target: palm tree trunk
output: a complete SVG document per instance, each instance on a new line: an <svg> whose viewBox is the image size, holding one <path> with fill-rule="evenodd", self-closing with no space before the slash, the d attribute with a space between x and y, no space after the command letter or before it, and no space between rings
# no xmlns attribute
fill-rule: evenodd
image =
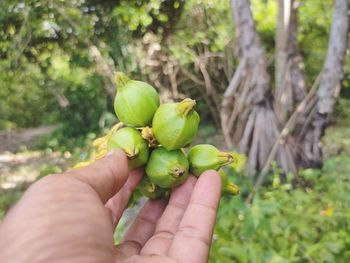
<svg viewBox="0 0 350 263"><path fill-rule="evenodd" d="M224 95L220 114L222 127L228 147L236 147L241 152L249 156L249 166L254 169L260 170L264 167L270 152L279 133L279 122L272 106L272 97L270 80L267 70L267 63L265 52L261 46L248 0L231 0L231 6L233 18L235 22L239 53L240 63ZM288 145L281 143L278 149L278 162L285 171L289 171L296 172L296 168Z"/></svg>
<svg viewBox="0 0 350 263"><path fill-rule="evenodd" d="M299 51L297 39L297 2L294 0L278 0L278 11L277 20L276 41L275 78L276 87L275 92L275 111L281 121L284 123L294 110L296 104L301 102L306 97L306 86L305 75L300 66L302 59Z"/></svg>
<svg viewBox="0 0 350 263"><path fill-rule="evenodd" d="M302 138L302 155L299 159L304 160L304 166L320 166L322 163L322 158L321 139L324 133L325 129L329 122L329 119L333 111L336 100L338 98L341 87L341 81L343 77L343 73L344 61L346 53L349 27L349 16L350 4L348 0L335 0L334 8L333 21L331 28L327 54L324 64L316 102L315 109L312 113L311 119L311 123L306 131L306 134L301 134Z"/></svg>

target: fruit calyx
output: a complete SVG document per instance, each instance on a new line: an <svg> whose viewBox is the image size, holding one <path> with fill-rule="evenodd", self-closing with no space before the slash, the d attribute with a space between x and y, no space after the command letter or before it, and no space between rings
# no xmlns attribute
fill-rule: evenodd
<svg viewBox="0 0 350 263"><path fill-rule="evenodd" d="M187 98L178 103L178 105L176 107L176 112L180 115L184 117L186 117L189 113L194 107L196 105L196 101L189 98Z"/></svg>
<svg viewBox="0 0 350 263"><path fill-rule="evenodd" d="M101 159L103 157L107 154L108 150L108 142L114 132L124 127L123 123L119 122L120 123L115 124L105 136L95 139L92 144L95 149L96 147L96 153L95 160Z"/></svg>
<svg viewBox="0 0 350 263"><path fill-rule="evenodd" d="M184 174L185 174L186 171L184 167L180 165L179 165L172 167L169 172L169 174L175 178L179 178L180 177Z"/></svg>
<svg viewBox="0 0 350 263"><path fill-rule="evenodd" d="M219 154L218 152L219 162L217 162L223 166L231 163L234 161L234 158L232 154L228 152L220 152Z"/></svg>
<svg viewBox="0 0 350 263"><path fill-rule="evenodd" d="M137 157L139 153L139 149L135 147L131 146L133 147L127 147L123 149L128 158L128 159L132 160L136 158Z"/></svg>
<svg viewBox="0 0 350 263"><path fill-rule="evenodd" d="M158 146L158 142L155 137L153 133L152 128L151 128L147 126L141 129L141 134L142 138L148 141L150 147L154 148Z"/></svg>
<svg viewBox="0 0 350 263"><path fill-rule="evenodd" d="M116 72L115 75L115 80L117 88L118 89L124 86L125 86L125 85L129 80L130 82L130 80L125 73L121 72Z"/></svg>

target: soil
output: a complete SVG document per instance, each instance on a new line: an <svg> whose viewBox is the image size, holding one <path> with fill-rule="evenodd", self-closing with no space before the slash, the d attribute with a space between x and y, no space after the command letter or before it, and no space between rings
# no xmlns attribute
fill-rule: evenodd
<svg viewBox="0 0 350 263"><path fill-rule="evenodd" d="M43 136L51 134L58 126L43 126L36 128L32 128L19 131L0 131L0 195L2 190L14 190L18 187L29 184L34 181L37 177L42 176L42 171L45 170L48 172L53 171L53 172L66 169L68 165L69 153L52 152L34 151L26 150Z"/></svg>
<svg viewBox="0 0 350 263"><path fill-rule="evenodd" d="M18 131L11 130L9 131L0 131L0 153L7 151L11 152L15 152L19 150L24 147L28 147L32 146L35 142L43 136L51 134L55 130L59 127L55 125L50 126L43 126L35 128L30 128Z"/></svg>

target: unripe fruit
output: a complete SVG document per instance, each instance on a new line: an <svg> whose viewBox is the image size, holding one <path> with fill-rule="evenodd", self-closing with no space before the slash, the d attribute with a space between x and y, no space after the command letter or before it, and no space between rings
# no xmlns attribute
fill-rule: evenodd
<svg viewBox="0 0 350 263"><path fill-rule="evenodd" d="M223 166L232 163L234 159L231 153L225 152L221 152L215 147L211 145L207 144L201 144L195 146L190 149L188 157L190 165L190 172L199 177L204 171L212 169L215 170L219 170Z"/></svg>
<svg viewBox="0 0 350 263"><path fill-rule="evenodd" d="M168 150L179 149L183 147L192 142L192 141L196 135L200 118L197 112L193 108L196 103L194 100L188 98L178 103L172 103L162 104L157 110L154 116L152 124L152 129L155 136L157 140L162 146Z"/></svg>
<svg viewBox="0 0 350 263"><path fill-rule="evenodd" d="M145 164L148 160L149 154L148 142L142 138L140 132L134 128L128 127L119 130L113 133L110 138L108 142L108 151L115 148L119 148L123 150L128 157L129 169L133 169L141 166Z"/></svg>
<svg viewBox="0 0 350 263"><path fill-rule="evenodd" d="M151 123L153 117L155 112L159 106L160 102L159 96L156 90L150 85L144 82L134 80L130 80L124 73L117 72L115 78L116 78L117 92L115 99L114 106L115 111L117 116L119 120L125 124L130 126L134 126L138 127L145 126Z"/></svg>
<svg viewBox="0 0 350 263"><path fill-rule="evenodd" d="M227 174L226 173L223 169L219 169L218 174L220 175L221 179L222 187L222 191L223 193L227 193L233 195L238 195L240 192L240 190L238 186L230 181Z"/></svg>
<svg viewBox="0 0 350 263"><path fill-rule="evenodd" d="M156 149L152 152L148 162L145 170L151 182L163 188L170 188L182 184L186 180L188 176L189 164L187 159L184 153L180 150L171 150L169 151L162 147Z"/></svg>
<svg viewBox="0 0 350 263"><path fill-rule="evenodd" d="M169 189L163 188L160 187L150 181L147 175L144 175L140 183L137 188L138 191L143 195L150 199L156 199L165 196L169 195Z"/></svg>

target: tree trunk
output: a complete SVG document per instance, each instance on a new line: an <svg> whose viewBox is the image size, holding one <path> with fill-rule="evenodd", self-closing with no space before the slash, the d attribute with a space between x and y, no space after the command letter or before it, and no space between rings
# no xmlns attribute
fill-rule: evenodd
<svg viewBox="0 0 350 263"><path fill-rule="evenodd" d="M103 76L104 88L105 91L109 96L112 102L114 101L114 98L116 94L116 88L114 78L114 65L109 64L105 58L102 55L99 49L94 45L90 43L89 46L89 51L90 55L95 61L97 65L97 69L99 73Z"/></svg>
<svg viewBox="0 0 350 263"><path fill-rule="evenodd" d="M345 54L346 54L349 23L349 17L348 13L350 8L349 0L335 0L333 19L328 46L328 51L323 68L320 85L317 95L317 101L315 109L312 114L311 119L311 124L304 137L302 145L303 147L302 155L299 159L304 160L304 166L320 166L322 163L322 159L321 138L329 121L329 118L334 109L334 105L341 88L341 81L343 77L343 70Z"/></svg>
<svg viewBox="0 0 350 263"><path fill-rule="evenodd" d="M276 38L275 81L276 85L275 94L275 111L281 121L285 122L295 108L295 104L301 102L306 95L306 85L305 76L300 66L301 61L302 61L298 47L297 36L297 2L294 0L278 0L278 8L277 23Z"/></svg>
<svg viewBox="0 0 350 263"><path fill-rule="evenodd" d="M265 56L265 52L261 46L250 8L249 0L231 0L231 8L236 27L236 31L239 49L240 63L227 89L224 94L221 111L221 122L226 142L229 148L235 146L241 152L249 156L249 166L254 169L260 170L264 167L270 152L280 132L278 120L272 108L272 99L270 81L267 71L267 61ZM296 168L289 147L282 142L277 149L278 155L278 161L281 167L286 171L296 172Z"/></svg>

